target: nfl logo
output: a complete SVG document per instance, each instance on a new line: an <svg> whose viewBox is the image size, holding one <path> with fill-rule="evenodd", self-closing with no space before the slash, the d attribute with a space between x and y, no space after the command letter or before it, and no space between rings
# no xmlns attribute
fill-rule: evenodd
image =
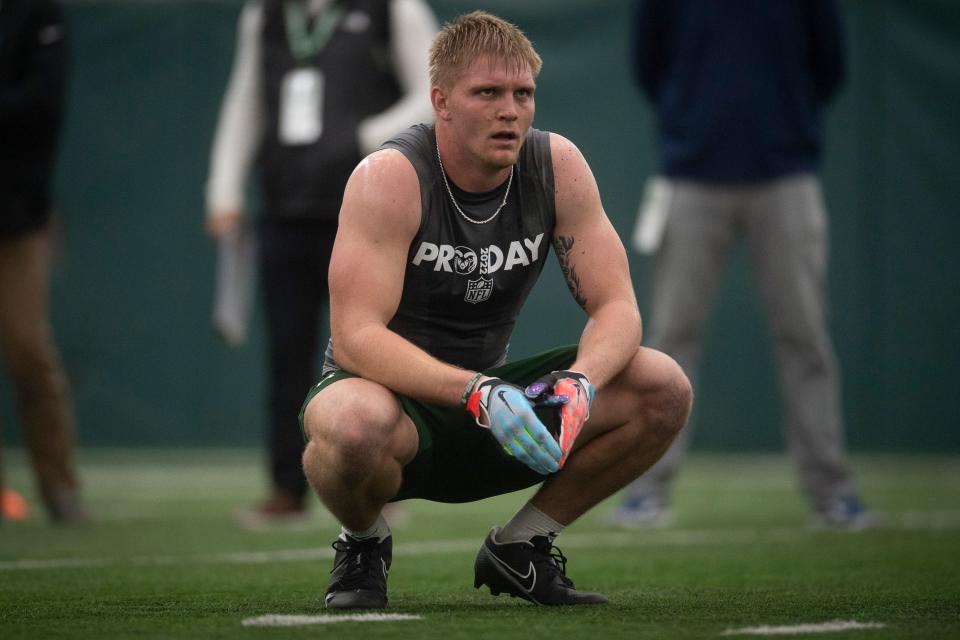
<svg viewBox="0 0 960 640"><path fill-rule="evenodd" d="M491 295L493 287L493 280L490 278L481 278L474 280L468 280L466 294L464 299L469 303L475 304L488 300Z"/></svg>

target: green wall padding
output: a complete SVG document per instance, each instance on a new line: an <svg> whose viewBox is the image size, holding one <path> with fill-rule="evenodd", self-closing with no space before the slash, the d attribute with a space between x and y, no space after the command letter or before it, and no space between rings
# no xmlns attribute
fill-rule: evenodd
<svg viewBox="0 0 960 640"><path fill-rule="evenodd" d="M239 1L171 1L75 0L66 4L73 56L70 107L56 184L66 232L54 285L55 325L75 394L82 445L254 445L263 441L265 363L262 321L258 314L250 344L234 351L217 342L209 323L215 252L202 231L203 190L211 138L231 62ZM824 178L832 228L831 285L832 325L843 372L848 441L854 450L960 450L954 386L960 378L958 339L960 253L953 246L960 234L960 186L954 165L960 154L960 13L954 0L848 2L843 3L850 45L850 82L830 114ZM546 62L538 86L537 126L562 133L576 142L591 163L609 216L625 241L629 237L644 181L654 167L651 113L630 80L627 52L630 2L626 0L529 2L434 0L441 21L482 6L524 27ZM778 393L766 326L743 253L737 253L727 277L708 338L697 396L695 447L707 449L768 449L782 447ZM577 338L583 321L552 260L521 318L511 351L517 357ZM0 419L7 444L21 442L8 378L0 376ZM646 312L649 260L630 253L642 312Z"/></svg>

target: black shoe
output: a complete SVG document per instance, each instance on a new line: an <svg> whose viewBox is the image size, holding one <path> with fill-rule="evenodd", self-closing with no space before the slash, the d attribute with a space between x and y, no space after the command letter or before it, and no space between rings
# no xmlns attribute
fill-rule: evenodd
<svg viewBox="0 0 960 640"><path fill-rule="evenodd" d="M520 597L539 605L557 605L600 604L609 601L602 594L576 591L573 583L565 574L566 558L546 536L535 536L529 542L499 543L495 540L500 528L494 528L487 537L477 556L475 564L475 589L487 584L493 596L506 592L512 597Z"/></svg>
<svg viewBox="0 0 960 640"><path fill-rule="evenodd" d="M387 596L386 583L392 560L392 536L388 536L382 542L374 538L362 540L355 539L350 536L344 536L345 539L339 538L331 545L336 551L333 568L325 597L325 606L329 609L381 609L387 607Z"/></svg>
<svg viewBox="0 0 960 640"><path fill-rule="evenodd" d="M45 505L51 523L56 525L73 526L90 524L90 518L82 505L79 495L73 490L56 491L45 499Z"/></svg>

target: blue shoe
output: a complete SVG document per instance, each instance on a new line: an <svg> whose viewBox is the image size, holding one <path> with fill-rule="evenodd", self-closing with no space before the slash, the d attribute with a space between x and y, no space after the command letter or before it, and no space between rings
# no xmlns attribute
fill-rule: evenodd
<svg viewBox="0 0 960 640"><path fill-rule="evenodd" d="M627 497L611 514L609 519L612 524L627 528L659 528L668 526L672 520L672 514L660 498L646 494Z"/></svg>
<svg viewBox="0 0 960 640"><path fill-rule="evenodd" d="M814 514L814 528L856 532L874 528L879 524L879 517L873 512L866 508L857 496L853 495L842 496Z"/></svg>

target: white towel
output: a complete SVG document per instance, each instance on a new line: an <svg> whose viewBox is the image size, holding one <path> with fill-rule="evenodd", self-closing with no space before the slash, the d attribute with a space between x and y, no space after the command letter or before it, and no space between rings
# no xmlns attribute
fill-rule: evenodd
<svg viewBox="0 0 960 640"><path fill-rule="evenodd" d="M656 253L660 246L665 228L672 197L672 187L668 178L661 176L652 176L647 180L643 197L639 206L632 239L633 248L639 253L649 255Z"/></svg>
<svg viewBox="0 0 960 640"><path fill-rule="evenodd" d="M252 314L252 304L255 297L257 244L255 234L245 225L241 225L234 231L221 238L218 242L216 277L213 306L212 322L216 331L229 346L238 347L245 344Z"/></svg>

